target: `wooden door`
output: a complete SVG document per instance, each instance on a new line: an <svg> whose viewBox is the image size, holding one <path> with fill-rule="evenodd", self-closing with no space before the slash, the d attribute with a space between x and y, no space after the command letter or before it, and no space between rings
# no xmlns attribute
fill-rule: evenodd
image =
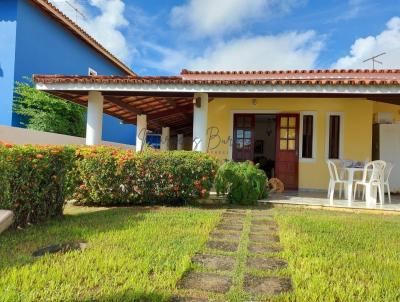
<svg viewBox="0 0 400 302"><path fill-rule="evenodd" d="M233 154L233 161L244 161L248 160L253 161L254 159L254 136L255 114L234 114L234 123Z"/></svg>
<svg viewBox="0 0 400 302"><path fill-rule="evenodd" d="M278 114L276 121L276 153L275 174L284 184L286 189L298 190L298 183L299 151L299 114Z"/></svg>

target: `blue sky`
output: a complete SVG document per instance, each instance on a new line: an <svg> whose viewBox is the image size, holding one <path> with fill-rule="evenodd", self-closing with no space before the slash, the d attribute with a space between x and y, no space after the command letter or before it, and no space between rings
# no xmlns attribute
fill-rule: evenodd
<svg viewBox="0 0 400 302"><path fill-rule="evenodd" d="M98 40L141 75L165 75L178 74L182 68L197 70L257 70L331 68L370 68L371 64L361 63L365 58L383 52L388 53L380 59L384 62L381 68L400 68L400 0L373 1L369 0L344 0L320 1L314 0L180 0L68 0L83 12L86 18L77 16L64 0L54 0L55 4L76 21Z"/></svg>

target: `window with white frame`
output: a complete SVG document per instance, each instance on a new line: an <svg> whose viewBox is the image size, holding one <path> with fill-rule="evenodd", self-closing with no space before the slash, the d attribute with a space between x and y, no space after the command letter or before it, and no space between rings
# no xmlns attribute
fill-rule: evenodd
<svg viewBox="0 0 400 302"><path fill-rule="evenodd" d="M96 70L93 69L89 67L88 70L88 75L91 76L97 76L98 75Z"/></svg>
<svg viewBox="0 0 400 302"><path fill-rule="evenodd" d="M316 112L301 112L300 131L300 158L308 160L316 158Z"/></svg>
<svg viewBox="0 0 400 302"><path fill-rule="evenodd" d="M339 159L342 157L343 139L343 113L329 113L327 117L327 127L326 140L327 138L326 148L327 158L332 159Z"/></svg>

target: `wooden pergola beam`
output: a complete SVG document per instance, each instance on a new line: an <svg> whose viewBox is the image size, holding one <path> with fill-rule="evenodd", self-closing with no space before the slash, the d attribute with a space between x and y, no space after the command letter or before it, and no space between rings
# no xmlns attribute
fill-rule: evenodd
<svg viewBox="0 0 400 302"><path fill-rule="evenodd" d="M166 116L176 114L188 113L192 108L194 106L190 105L191 106L186 105L186 106L177 107L177 108L163 111L151 114L152 113L148 114L148 118L152 120L154 120L165 117Z"/></svg>
<svg viewBox="0 0 400 302"><path fill-rule="evenodd" d="M173 97L169 96L166 97L145 95L137 96L124 95L122 92L120 95L109 93L103 93L104 101L103 109L104 113L108 114L117 118L127 124L135 124L137 121L137 115L147 115L148 124L150 129L157 130L163 127L170 127L172 128L178 124L191 124L192 120L190 113L193 109L193 98L178 96ZM61 91L51 93L65 99L67 99L86 107L88 100L88 95L81 93L69 93ZM168 119L168 116L175 116L171 119ZM165 109L164 111L159 111Z"/></svg>
<svg viewBox="0 0 400 302"><path fill-rule="evenodd" d="M112 103L116 105L121 108L126 110L137 115L138 114L143 114L143 111L135 108L132 106L126 103L121 100L114 97L112 97L108 96L106 99L107 101Z"/></svg>
<svg viewBox="0 0 400 302"><path fill-rule="evenodd" d="M164 101L174 108L176 108L177 104L175 100L172 100L164 98L161 100Z"/></svg>
<svg viewBox="0 0 400 302"><path fill-rule="evenodd" d="M162 99L163 98L151 97L153 96L149 96L138 99L131 99L129 102L134 104L135 106L138 105L146 105L146 104L158 101L158 99ZM141 103L139 104L135 104L139 102Z"/></svg>

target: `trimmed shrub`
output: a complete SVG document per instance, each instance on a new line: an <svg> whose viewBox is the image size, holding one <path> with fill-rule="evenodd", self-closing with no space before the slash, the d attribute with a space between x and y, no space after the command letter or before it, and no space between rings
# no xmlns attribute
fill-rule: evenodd
<svg viewBox="0 0 400 302"><path fill-rule="evenodd" d="M20 146L0 143L0 209L8 209L14 211L16 219L15 226L24 226L28 224L39 223L53 217L61 216L65 202L68 198L75 198L78 203L88 205L168 204L182 204L208 195L212 186L217 167L217 160L204 153L180 151L162 152L150 150L141 153L109 147L78 147Z"/></svg>
<svg viewBox="0 0 400 302"><path fill-rule="evenodd" d="M11 164L11 162L7 161L7 156L8 152L7 151L12 145L0 142L0 208L1 210L4 206L4 210L5 208L6 201L8 206L8 200L10 199L11 191L10 185L11 175L13 168Z"/></svg>
<svg viewBox="0 0 400 302"><path fill-rule="evenodd" d="M216 159L204 153L181 151L160 152L153 150L149 150L139 153L108 147L92 147L77 149L76 178L78 182L74 197L79 204L100 205L135 204L152 204L156 203L169 204L183 204L198 198L207 196L212 186L217 166Z"/></svg>
<svg viewBox="0 0 400 302"><path fill-rule="evenodd" d="M15 217L15 226L24 226L30 223L36 223L41 222L49 218L62 215L63 208L66 197L69 192L68 181L68 174L72 169L74 161L74 149L69 147L25 146L14 146L7 144L0 144L0 179L1 183L0 194L0 208L14 211Z"/></svg>
<svg viewBox="0 0 400 302"><path fill-rule="evenodd" d="M266 187L267 178L265 172L258 168L259 167L250 162L237 163L229 161L223 164L218 170L215 180L215 184L218 195L227 194L228 202L245 205L251 205L256 203L258 199L266 198L268 194Z"/></svg>

